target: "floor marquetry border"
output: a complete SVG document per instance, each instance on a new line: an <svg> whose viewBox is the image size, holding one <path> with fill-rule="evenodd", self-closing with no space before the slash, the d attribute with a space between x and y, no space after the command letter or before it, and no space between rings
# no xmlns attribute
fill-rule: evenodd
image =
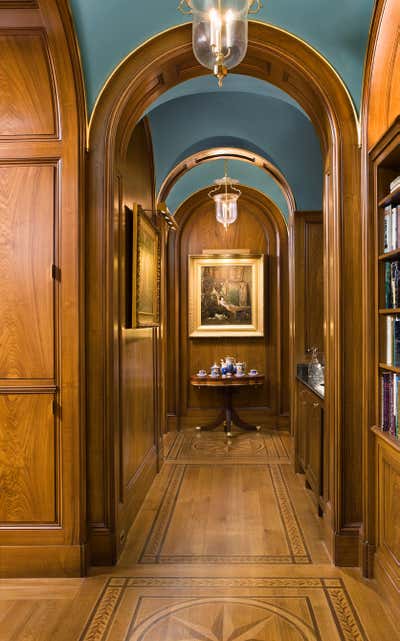
<svg viewBox="0 0 400 641"><path fill-rule="evenodd" d="M245 610L249 606L254 606L278 617L288 617L294 629L294 636L284 637L290 639L304 639L308 641L320 641L327 638L327 630L334 630L337 641L368 641L362 625L342 579L338 578L262 578L250 577L238 578L140 577L115 577L108 579L83 631L79 641L115 641L133 641L152 638L152 625L156 628L164 619L173 620L173 611L208 606L220 607L223 614L225 605L233 608L232 604ZM282 603L286 599L297 600L307 605L309 611L307 620L302 620L282 608ZM141 605L147 599L154 602L153 610L150 614L148 605L146 617L138 618ZM208 638L193 632L191 636L188 632L186 639ZM180 641L180 638L167 636L166 641ZM188 622L186 627L196 629L196 624ZM222 635L214 634L214 638L223 641ZM168 607L159 607L163 601L168 603ZM250 623L248 639L252 638ZM224 595L223 590L229 591L229 596ZM321 607L325 611L321 618Z"/></svg>
<svg viewBox="0 0 400 641"><path fill-rule="evenodd" d="M274 463L283 464L291 462L289 442L289 435L277 432L261 433L253 433L235 432L232 439L227 440L224 434L219 432L191 432L178 432L166 454L165 461L180 464L199 464L206 463L225 464L229 461L238 464L251 464Z"/></svg>

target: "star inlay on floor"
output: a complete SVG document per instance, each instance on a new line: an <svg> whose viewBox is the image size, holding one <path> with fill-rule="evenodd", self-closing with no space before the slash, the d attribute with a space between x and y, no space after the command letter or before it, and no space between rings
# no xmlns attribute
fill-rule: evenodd
<svg viewBox="0 0 400 641"><path fill-rule="evenodd" d="M80 641L322 641L368 641L342 579L289 578L239 579L191 579L147 577L142 579L136 578L116 578L109 581L94 610ZM163 597L162 589L170 588Z"/></svg>

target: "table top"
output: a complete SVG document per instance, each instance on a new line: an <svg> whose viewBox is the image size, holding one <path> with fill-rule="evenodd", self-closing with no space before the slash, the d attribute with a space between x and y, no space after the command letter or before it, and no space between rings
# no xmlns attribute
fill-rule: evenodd
<svg viewBox="0 0 400 641"><path fill-rule="evenodd" d="M234 375L229 377L225 376L213 377L209 375L202 377L196 375L190 376L190 382L192 386L199 387L203 386L206 387L241 387L257 385L263 385L265 378L263 374L251 375L247 374L239 377Z"/></svg>

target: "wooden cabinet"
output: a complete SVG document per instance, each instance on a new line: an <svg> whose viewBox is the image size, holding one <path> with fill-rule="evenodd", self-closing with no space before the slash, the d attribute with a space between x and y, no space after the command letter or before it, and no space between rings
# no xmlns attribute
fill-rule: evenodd
<svg viewBox="0 0 400 641"><path fill-rule="evenodd" d="M324 503L323 472L324 447L323 424L323 400L314 392L308 387L299 381L297 381L297 401L296 424L297 435L296 444L296 464L297 470L304 473L306 485L313 493L319 514L323 512Z"/></svg>

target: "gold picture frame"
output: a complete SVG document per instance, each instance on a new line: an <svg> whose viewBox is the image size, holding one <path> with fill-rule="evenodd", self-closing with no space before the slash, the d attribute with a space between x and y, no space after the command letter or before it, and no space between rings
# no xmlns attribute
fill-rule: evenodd
<svg viewBox="0 0 400 641"><path fill-rule="evenodd" d="M260 254L239 254L230 252L225 254L189 255L188 306L189 336L193 338L202 337L264 337L264 256Z"/></svg>
<svg viewBox="0 0 400 641"><path fill-rule="evenodd" d="M160 299L161 245L160 232L148 216L139 205L133 204L132 243L133 250L132 271L132 326L137 328L154 327L160 325Z"/></svg>

